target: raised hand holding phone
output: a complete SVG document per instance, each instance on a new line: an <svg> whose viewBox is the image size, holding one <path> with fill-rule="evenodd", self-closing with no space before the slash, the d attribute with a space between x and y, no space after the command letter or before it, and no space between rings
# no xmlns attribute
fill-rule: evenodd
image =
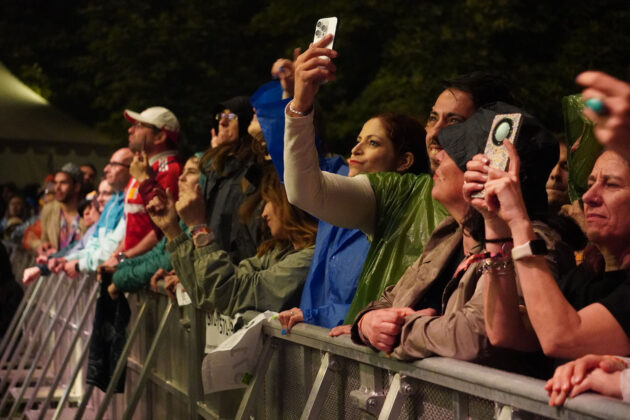
<svg viewBox="0 0 630 420"><path fill-rule="evenodd" d="M326 81L334 80L336 68L332 60L338 56L335 50L325 47L332 43L334 37L330 32L316 42L312 43L308 49L295 60L295 83L294 98L290 105L290 110L298 115L302 115L306 113L310 112L315 97L318 91L320 84Z"/></svg>
<svg viewBox="0 0 630 420"><path fill-rule="evenodd" d="M514 114L499 114L495 116L489 133L485 148L484 155L489 159L488 166L496 169L507 170L509 161L509 154L504 142L509 141L512 145L516 141L521 123L521 114L516 113ZM471 195L472 198L483 198L486 190L482 190L477 193Z"/></svg>

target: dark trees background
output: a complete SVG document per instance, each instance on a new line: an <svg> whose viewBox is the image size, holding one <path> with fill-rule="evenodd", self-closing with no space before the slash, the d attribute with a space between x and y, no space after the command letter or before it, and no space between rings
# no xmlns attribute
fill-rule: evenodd
<svg viewBox="0 0 630 420"><path fill-rule="evenodd" d="M210 110L218 101L237 95L253 93L258 86L269 80L270 65L280 56L291 57L294 46L307 47L318 17L337 16L340 22L335 46L338 51L338 80L323 87L319 99L325 111L329 149L345 155L364 121L371 115L388 110L405 111L424 118L440 89L439 80L482 68L499 71L511 79L526 109L538 116L553 130L561 130L561 97L579 91L573 80L582 69L601 69L626 80L630 79L630 4L626 1L568 1L476 0L445 2L319 0L315 1L145 0L65 0L61 1L3 0L0 6L0 59L20 78L62 110L106 132L120 144L126 143L126 124L121 115L124 108L139 110L158 104L171 108L178 116L187 135L188 149L203 149L209 144Z"/></svg>

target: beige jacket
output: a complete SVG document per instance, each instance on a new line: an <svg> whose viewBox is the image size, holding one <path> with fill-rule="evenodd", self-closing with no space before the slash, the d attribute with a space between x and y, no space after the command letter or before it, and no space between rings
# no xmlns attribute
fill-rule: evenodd
<svg viewBox="0 0 630 420"><path fill-rule="evenodd" d="M451 279L447 284L442 295L442 316L429 316L414 314L406 317L401 333L400 342L393 350L394 357L403 360L409 360L427 357L435 354L465 360L480 360L490 356L491 348L484 328L484 313L483 282L479 281L481 274L480 261L470 265L459 281ZM427 244L424 253L410 266L397 284L386 289L380 299L372 303L359 313L352 327L352 339L358 344L363 344L358 333L358 320L369 310L391 307L410 307L416 310L424 309L416 306L440 273L447 267L449 258L458 252L462 244L462 229L453 218L448 217L436 229ZM573 259L572 251L560 240L559 235L543 223L533 222L534 229L539 236L546 241L549 252L547 260L553 273L557 276L558 266L570 266Z"/></svg>

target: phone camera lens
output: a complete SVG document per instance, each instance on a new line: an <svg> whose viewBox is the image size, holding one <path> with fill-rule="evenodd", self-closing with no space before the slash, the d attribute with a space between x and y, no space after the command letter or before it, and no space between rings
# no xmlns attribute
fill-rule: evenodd
<svg viewBox="0 0 630 420"><path fill-rule="evenodd" d="M321 28L324 33L327 31L327 27L324 25L323 24Z"/></svg>
<svg viewBox="0 0 630 420"><path fill-rule="evenodd" d="M493 134L493 141L496 145L500 146L505 139L509 137L512 131L512 120L505 118L499 122L496 127Z"/></svg>
<svg viewBox="0 0 630 420"><path fill-rule="evenodd" d="M322 23L321 22L317 22L317 28L321 28L322 27Z"/></svg>
<svg viewBox="0 0 630 420"><path fill-rule="evenodd" d="M319 37L321 34L321 33L319 29L315 31L315 35Z"/></svg>

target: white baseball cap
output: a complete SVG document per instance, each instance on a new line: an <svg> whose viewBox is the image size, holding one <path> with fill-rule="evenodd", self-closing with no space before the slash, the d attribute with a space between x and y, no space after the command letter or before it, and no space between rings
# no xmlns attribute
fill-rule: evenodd
<svg viewBox="0 0 630 420"><path fill-rule="evenodd" d="M150 107L139 113L129 110L124 110L124 117L132 123L140 122L152 125L165 132L170 139L175 142L178 140L180 130L180 126L177 118L169 109L157 106L158 107Z"/></svg>

